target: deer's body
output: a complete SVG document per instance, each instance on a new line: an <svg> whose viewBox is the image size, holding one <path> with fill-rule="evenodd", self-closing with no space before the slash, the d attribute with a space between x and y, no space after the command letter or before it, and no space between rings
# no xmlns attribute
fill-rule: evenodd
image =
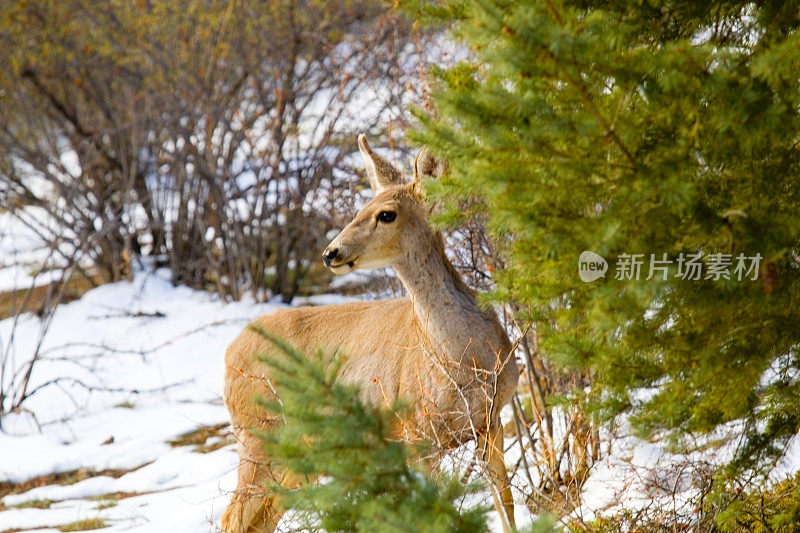
<svg viewBox="0 0 800 533"><path fill-rule="evenodd" d="M255 323L269 333L283 338L302 352L313 353L322 348L326 354L340 353L346 357L341 376L342 380L360 385L364 400L377 404L390 403L399 398L414 402L413 419L404 424L404 430L428 436L443 445L453 445L478 437L494 485L509 522L513 524L513 509L502 456L502 432L499 421L499 410L510 401L519 376L508 339L493 311L479 308L473 291L462 282L445 255L441 236L427 226L427 211L419 195L419 174L412 185L403 184L398 172L371 151L362 136L358 140L376 196L329 246L324 255L326 264L336 273L392 265L409 293L409 298L282 310L256 319ZM254 397L271 395L266 366L253 355L274 350L270 342L246 328L226 351L225 399L241 449L238 488L223 516L222 530L232 533L273 530L280 518L271 495L263 491L267 478L289 483L282 471L265 456L260 440L251 434L252 429L263 429L272 423L254 403ZM424 173L426 162L418 160L415 174Z"/></svg>

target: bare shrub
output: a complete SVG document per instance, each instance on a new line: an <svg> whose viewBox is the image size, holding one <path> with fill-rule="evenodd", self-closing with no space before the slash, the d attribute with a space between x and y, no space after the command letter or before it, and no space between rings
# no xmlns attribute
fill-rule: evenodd
<svg viewBox="0 0 800 533"><path fill-rule="evenodd" d="M548 512L565 517L581 505L581 489L593 466L601 457L599 428L586 411L582 392L592 384L589 374L577 374L555 369L538 349L536 325L518 321L519 309L512 302L497 308L514 346L522 373L517 392L512 401L511 421L505 425L509 450L515 449L516 464L510 468L515 486L523 496L530 510L535 513ZM493 272L504 267L504 257L497 244L488 237L480 211L464 205L463 212L471 215L458 229L450 232L447 237L456 267L473 287L482 292L490 292L494 289ZM582 523L578 520L572 524L580 528Z"/></svg>
<svg viewBox="0 0 800 533"><path fill-rule="evenodd" d="M34 205L45 211L54 224L39 230L61 250L81 250L81 268L89 267L106 282L130 278L132 263L142 258L171 268L174 282L208 288L227 298L238 299L247 291L260 298L276 295L289 302L314 272L315 257L333 223L330 213L341 212L359 191L339 186L339 181L347 172L356 133L378 123L398 126L403 106L420 95L411 81L418 73L411 67L422 36L379 2L361 1L341 5L316 1L236 2L222 1L107 3L72 0L64 2L12 2L0 18L0 99L0 180L4 206Z"/></svg>

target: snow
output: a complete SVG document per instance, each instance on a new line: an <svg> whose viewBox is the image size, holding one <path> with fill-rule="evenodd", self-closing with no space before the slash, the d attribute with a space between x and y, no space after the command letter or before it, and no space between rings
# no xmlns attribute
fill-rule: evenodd
<svg viewBox="0 0 800 533"><path fill-rule="evenodd" d="M31 379L31 389L54 379L78 380L44 388L24 405L29 411L5 416L0 439L0 481L20 482L38 476L84 469L93 471L130 470L119 477L97 476L69 485L50 485L5 497L1 503L10 509L0 512L0 530L52 527L89 518L104 518L110 530L143 531L213 531L235 485L236 451L232 444L207 453L196 453L191 446L172 446L167 442L200 427L228 423L228 414L221 400L224 349L250 319L281 306L248 302L224 304L212 295L170 285L166 271L153 274L139 273L133 281L102 286L85 294L80 300L58 307L39 351L42 359L35 364ZM34 354L42 325L37 317L25 316L15 324L10 318L0 322L0 347L9 347L18 368ZM100 509L103 495L132 492L140 495L118 500L116 505ZM17 506L40 500L54 500L49 509L21 508Z"/></svg>

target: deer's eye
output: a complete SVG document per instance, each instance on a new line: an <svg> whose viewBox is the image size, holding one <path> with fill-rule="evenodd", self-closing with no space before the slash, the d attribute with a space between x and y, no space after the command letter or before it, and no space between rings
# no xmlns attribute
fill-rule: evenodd
<svg viewBox="0 0 800 533"><path fill-rule="evenodd" d="M385 223L390 223L395 220L397 215L395 211L381 211L377 217L377 221Z"/></svg>

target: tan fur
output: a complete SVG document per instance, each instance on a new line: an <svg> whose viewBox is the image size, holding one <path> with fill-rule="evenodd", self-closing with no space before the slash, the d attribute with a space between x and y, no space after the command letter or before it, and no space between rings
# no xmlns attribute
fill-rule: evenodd
<svg viewBox="0 0 800 533"><path fill-rule="evenodd" d="M415 402L414 418L402 426L406 437L424 435L448 447L479 436L479 447L486 462L505 529L513 527L513 504L505 470L499 412L510 400L519 378L510 343L494 312L477 307L474 292L465 285L445 255L442 237L428 227L427 210L420 196L420 180L444 169L424 151L415 163L415 183L403 184L399 171L373 153L362 134L358 142L376 196L331 243L325 253L337 250L329 266L335 272L393 266L411 298L285 309L259 318L253 323L289 342L302 352L311 354L321 348L328 354L339 353L348 357L342 371L343 381L360 384L364 401L387 405L399 397ZM259 441L250 430L273 425L252 399L270 394L269 369L253 355L274 350L268 341L246 328L227 349L224 395L240 447L239 483L221 522L224 532L237 533L274 530L280 517L273 496L264 492L265 479L274 479L290 485L283 471L266 457ZM377 219L382 210L396 213L396 219L388 224Z"/></svg>

